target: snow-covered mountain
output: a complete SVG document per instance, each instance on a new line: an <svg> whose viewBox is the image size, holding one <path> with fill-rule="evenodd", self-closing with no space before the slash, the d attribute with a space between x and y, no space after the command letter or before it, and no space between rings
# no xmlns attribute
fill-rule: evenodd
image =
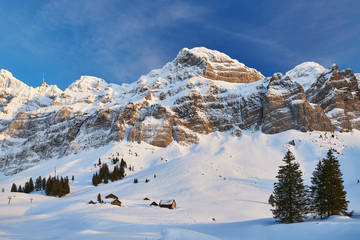
<svg viewBox="0 0 360 240"><path fill-rule="evenodd" d="M360 190L358 182L360 165L358 159L360 150L358 75L347 69L340 72L335 64L326 69L314 62L303 63L284 74L276 73L269 78L222 53L204 48L184 49L161 69L152 71L132 84L109 84L100 78L83 76L63 91L54 86L32 88L18 80L7 70L0 71L0 188L5 188L0 193L0 238L81 239L249 239L336 239L340 238L357 239L360 233L359 226ZM287 149L291 149L301 166L305 183L309 185L312 174L319 159L323 158L330 147L338 151L350 211L355 210L353 218L338 216L322 221L310 218L306 223L283 225L276 224L267 203L278 170ZM31 177L55 175L75 177L70 183L71 193L63 198L49 197L40 192L27 193L9 193L12 182L22 186ZM112 157L123 158L132 169L126 169L126 177L119 181L93 186L91 182L92 175L100 169L96 164L99 158L113 170ZM99 192L104 197L110 193L117 195L124 205L120 208L109 204L87 204L91 200L95 201ZM157 202L162 199L176 199L178 207L174 210L152 207L146 197ZM135 178L140 181L134 185Z"/></svg>
<svg viewBox="0 0 360 240"><path fill-rule="evenodd" d="M358 80L350 68L340 72L335 64L327 70L318 64L311 62L300 64L284 75L277 73L270 77L265 77L259 72L219 52L202 47L191 49L183 48L173 61L166 64L162 69L154 70L133 83L120 85L106 83L102 78L83 76L72 84L63 92L55 86L32 88L13 77L7 70L1 70L0 79L1 90L0 95L0 149L0 169L7 174L18 172L34 165L41 159L50 159L99 147L115 141L145 142L154 146L165 147L174 141L186 146L199 142L199 134L207 134L218 131L230 131L239 136L243 130L261 131L265 133L278 133L291 129L303 131L349 131L360 128L359 116L360 112Z"/></svg>

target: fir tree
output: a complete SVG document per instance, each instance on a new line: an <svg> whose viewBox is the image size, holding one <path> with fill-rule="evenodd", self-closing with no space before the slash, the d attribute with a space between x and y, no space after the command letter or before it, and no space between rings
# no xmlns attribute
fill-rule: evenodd
<svg viewBox="0 0 360 240"><path fill-rule="evenodd" d="M35 189L36 191L40 191L42 187L42 179L40 175L35 181Z"/></svg>
<svg viewBox="0 0 360 240"><path fill-rule="evenodd" d="M46 195L50 195L52 188L52 178L51 180L50 175L46 182L45 191Z"/></svg>
<svg viewBox="0 0 360 240"><path fill-rule="evenodd" d="M101 184L101 180L98 174L96 173L94 174L93 175L92 182L94 186L97 186L100 182Z"/></svg>
<svg viewBox="0 0 360 240"><path fill-rule="evenodd" d="M121 160L119 172L119 179L123 179L125 176L125 170L127 167L127 166L126 162L122 159Z"/></svg>
<svg viewBox="0 0 360 240"><path fill-rule="evenodd" d="M32 177L30 177L29 182L29 192L35 191L34 190L34 185Z"/></svg>
<svg viewBox="0 0 360 240"><path fill-rule="evenodd" d="M46 181L45 176L42 180L42 187L41 185L42 190L45 190L46 185Z"/></svg>
<svg viewBox="0 0 360 240"><path fill-rule="evenodd" d="M11 188L11 192L17 192L17 187L15 183L13 183Z"/></svg>
<svg viewBox="0 0 360 240"><path fill-rule="evenodd" d="M105 175L104 178L104 183L107 184L108 182L108 175Z"/></svg>
<svg viewBox="0 0 360 240"><path fill-rule="evenodd" d="M302 174L301 170L299 169L300 165L295 162L295 158L289 149L288 151L283 159L285 165L280 167L279 171L277 176L278 182L274 183L273 199L273 203L275 208L271 210L275 219L280 223L287 223L302 222L306 217L308 211L307 202L307 196L305 187L303 183Z"/></svg>
<svg viewBox="0 0 360 240"><path fill-rule="evenodd" d="M30 186L29 182L26 182L24 186L24 190L23 188L24 193L30 193L31 191L30 190Z"/></svg>
<svg viewBox="0 0 360 240"><path fill-rule="evenodd" d="M65 194L69 194L70 192L70 188L68 176L65 180Z"/></svg>
<svg viewBox="0 0 360 240"><path fill-rule="evenodd" d="M18 192L23 192L23 190L21 186L22 185L19 185L18 190Z"/></svg>
<svg viewBox="0 0 360 240"><path fill-rule="evenodd" d="M318 215L322 218L331 216L332 215L338 215L341 213L346 214L348 203L346 199L346 191L344 191L343 181L339 163L338 159L334 155L334 149L328 149L327 157L322 159L318 164L314 172L313 173L311 190L312 204L312 209L314 213Z"/></svg>
<svg viewBox="0 0 360 240"><path fill-rule="evenodd" d="M97 197L97 201L100 203L102 203L101 194L99 193Z"/></svg>

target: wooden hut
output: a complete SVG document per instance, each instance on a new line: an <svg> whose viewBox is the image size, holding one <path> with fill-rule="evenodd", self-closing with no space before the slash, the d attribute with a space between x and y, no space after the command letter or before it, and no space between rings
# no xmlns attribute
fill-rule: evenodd
<svg viewBox="0 0 360 240"><path fill-rule="evenodd" d="M119 198L115 195L111 193L111 194L108 195L104 198L109 199L117 199Z"/></svg>
<svg viewBox="0 0 360 240"><path fill-rule="evenodd" d="M142 200L146 200L150 201L151 200L147 197Z"/></svg>
<svg viewBox="0 0 360 240"><path fill-rule="evenodd" d="M120 200L116 199L110 203L113 205L116 205L120 207L122 206L122 204Z"/></svg>
<svg viewBox="0 0 360 240"><path fill-rule="evenodd" d="M90 203L88 204L97 204L92 200L88 202Z"/></svg>
<svg viewBox="0 0 360 240"><path fill-rule="evenodd" d="M171 200L161 200L159 204L160 207L165 208L173 209L176 208L176 201L173 199L169 199Z"/></svg>

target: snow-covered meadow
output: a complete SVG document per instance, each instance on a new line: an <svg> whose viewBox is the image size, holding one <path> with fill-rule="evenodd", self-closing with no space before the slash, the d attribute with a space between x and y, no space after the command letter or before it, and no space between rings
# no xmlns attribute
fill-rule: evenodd
<svg viewBox="0 0 360 240"><path fill-rule="evenodd" d="M188 147L181 146L175 143L166 148L158 148L145 143L139 144L124 141L96 149L85 151L59 159L42 160L39 165L12 176L0 175L0 189L4 188L5 192L0 192L0 239L199 239L358 239L360 235L360 186L357 182L360 177L360 132L340 133L308 132L288 131L274 135L268 135L258 132L243 132L242 137L234 137L228 133L215 133L200 137L199 143ZM330 147L337 149L341 153L339 157L349 203L349 210L356 210L353 217L336 216L323 220L309 218L306 222L294 224L277 224L274 220L267 202L272 190L278 168L287 149L291 149L301 166L306 184L310 184L310 179L316 164L326 153ZM31 178L54 176L55 167L57 175L75 177L74 182L70 181L71 193L63 198L49 197L39 191L29 194L9 192L13 182L22 185ZM127 177L119 181L93 186L91 181L92 175L100 169L94 165L100 157L103 163L108 163L111 170L111 159L117 156L125 160L135 171L126 171ZM117 195L124 207L114 206L110 204L87 204L91 200L96 201L99 192L103 198L110 193ZM162 199L175 199L178 207L173 210L150 206L151 201L158 202ZM134 184L134 178L138 179L140 183ZM295 146L288 143L294 139ZM142 200L147 197L152 201Z"/></svg>

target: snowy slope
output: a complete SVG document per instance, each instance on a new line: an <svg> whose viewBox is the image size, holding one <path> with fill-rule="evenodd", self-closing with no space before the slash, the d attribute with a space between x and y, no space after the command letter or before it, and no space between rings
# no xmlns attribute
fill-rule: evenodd
<svg viewBox="0 0 360 240"><path fill-rule="evenodd" d="M187 147L181 146L175 143L166 148L158 148L144 143L140 144L123 142L114 144L51 161L44 161L37 167L32 168L10 177L0 176L0 187L5 187L5 192L0 194L0 236L5 238L34 237L50 239L77 239L81 238L94 239L110 239L114 238L127 239L265 239L287 239L289 232L302 232L293 239L317 239L321 236L325 236L329 239L336 239L341 235L354 240L360 233L360 186L356 182L360 175L360 167L357 157L360 151L360 132L329 134L319 132L305 133L294 131L289 131L276 135L246 132L238 138L227 133L202 135L199 144ZM322 221L317 220L293 225L279 225L274 222L267 202L281 161L287 149L291 149L300 163L304 174L305 183L309 185L311 175L318 160L324 157L329 147L334 147L341 152L340 159L341 168L344 174L345 189L348 193L349 210L355 210L355 218L335 217ZM71 183L71 193L62 199L37 194L8 193L12 183L23 184L30 177L53 175L55 166L58 175L67 176L75 175L75 181ZM119 181L95 187L91 185L91 178L96 169L94 165L100 157L103 162L110 162L109 158L119 155L130 165L134 167L135 172L127 171L127 177ZM95 200L99 192L103 197L112 192L119 197L124 206L120 208L109 204L101 205L87 205L90 200ZM148 206L151 202L174 198L177 202L177 209L171 210ZM295 147L288 144L291 140L295 140ZM138 184L133 183L134 178L140 179ZM8 196L12 196L10 206L8 202ZM143 201L146 196L152 201ZM151 180L145 184L145 179Z"/></svg>

